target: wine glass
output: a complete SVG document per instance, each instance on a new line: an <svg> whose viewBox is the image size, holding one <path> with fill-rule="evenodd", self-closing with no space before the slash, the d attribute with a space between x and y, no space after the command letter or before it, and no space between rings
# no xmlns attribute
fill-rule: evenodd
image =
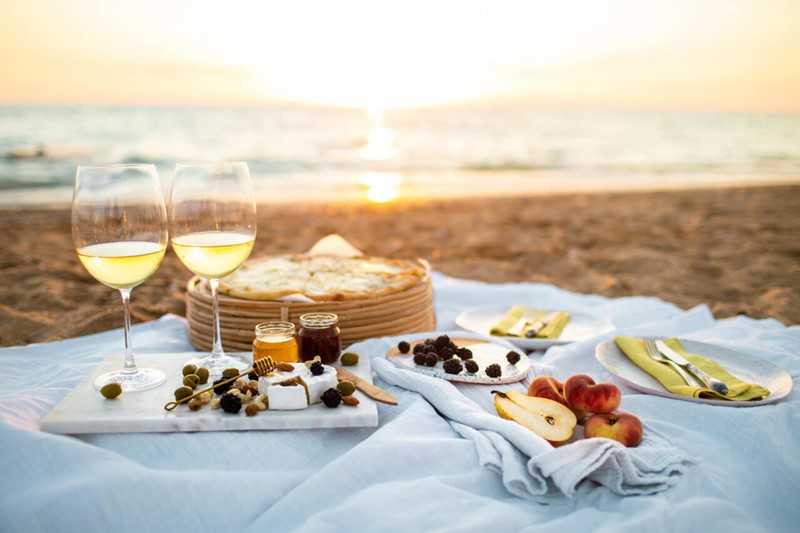
<svg viewBox="0 0 800 533"><path fill-rule="evenodd" d="M88 272L101 283L120 291L123 301L125 350L123 370L106 373L95 379L94 386L98 389L111 382L120 383L124 391L140 391L155 387L166 381L165 373L157 369L137 368L131 346L130 291L149 278L161 264L167 245L167 215L155 165L136 164L132 165L81 166L77 168L72 200L71 223L73 240L79 259Z"/></svg>
<svg viewBox="0 0 800 533"><path fill-rule="evenodd" d="M178 163L175 168L169 206L170 237L173 249L184 265L195 274L207 279L211 290L213 339L211 353L203 357L192 359L189 363L208 368L210 375L220 375L227 367L244 370L250 366L250 362L227 354L223 350L220 334L218 292L219 280L235 271L248 257L254 244L256 233L256 208L250 175L246 162L230 163Z"/></svg>

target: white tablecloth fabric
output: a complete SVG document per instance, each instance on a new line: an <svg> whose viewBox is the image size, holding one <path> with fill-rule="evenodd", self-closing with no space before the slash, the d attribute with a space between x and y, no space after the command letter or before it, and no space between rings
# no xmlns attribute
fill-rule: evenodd
<svg viewBox="0 0 800 533"><path fill-rule="evenodd" d="M197 531L280 530L341 531L348 527L366 531L446 530L551 531L555 530L674 531L796 531L800 525L800 412L797 386L785 400L756 408L710 406L640 394L623 386L623 408L636 414L664 445L691 460L675 476L673 487L655 494L626 496L591 480L576 483L572 496L533 501L510 493L502 469L492 466L480 441L468 437L469 430L444 418L420 394L375 379L399 398L399 407L380 405L378 428L163 434L102 434L71 437L39 432L38 421L111 351L120 351L121 330L76 339L0 350L0 531ZM434 275L438 330L454 330L456 314L469 307L519 303L589 312L609 319L624 334L676 335L732 348L771 360L789 372L796 384L800 373L800 326L786 327L777 321L740 318L715 321L704 305L687 312L656 299L639 297L616 299L570 293L549 285L528 283L493 285ZM563 379L574 373L589 373L598 381L615 380L594 358L594 346L612 334L530 355L536 369ZM142 353L191 351L184 320L167 315L158 321L134 326L134 347ZM359 348L373 357L397 339L364 342Z"/></svg>

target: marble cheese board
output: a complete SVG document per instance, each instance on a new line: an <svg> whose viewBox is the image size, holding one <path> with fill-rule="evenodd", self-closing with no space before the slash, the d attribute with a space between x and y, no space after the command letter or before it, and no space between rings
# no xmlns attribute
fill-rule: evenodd
<svg viewBox="0 0 800 533"><path fill-rule="evenodd" d="M206 405L198 411L191 411L183 405L170 412L164 409L165 404L174 399L173 391L183 383L181 370L188 359L198 356L193 353L137 354L137 365L163 370L167 375L166 383L153 389L132 393L124 393L115 400L106 400L93 386L94 379L102 373L118 369L122 367L122 355L109 355L73 390L42 419L40 426L43 431L61 434L148 432L184 432L366 427L378 426L377 404L358 390L354 395L361 401L357 407L341 405L337 408L329 408L320 403L312 405L305 409L290 411L265 410L252 417L246 416L243 409L239 414L229 414ZM358 364L347 369L372 384L369 358L362 356Z"/></svg>

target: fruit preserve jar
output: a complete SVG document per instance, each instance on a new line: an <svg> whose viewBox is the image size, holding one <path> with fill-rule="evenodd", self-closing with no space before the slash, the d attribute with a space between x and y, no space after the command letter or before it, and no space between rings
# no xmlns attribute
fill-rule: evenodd
<svg viewBox="0 0 800 533"><path fill-rule="evenodd" d="M256 337L253 343L253 359L256 360L270 356L276 362L298 362L298 345L295 338L295 325L290 322L284 322L272 321L258 324L255 328L255 333Z"/></svg>
<svg viewBox="0 0 800 533"><path fill-rule="evenodd" d="M308 313L300 316L300 328L297 335L299 356L302 361L308 361L319 355L323 364L333 364L340 358L342 345L340 331L338 324L338 315L331 313Z"/></svg>

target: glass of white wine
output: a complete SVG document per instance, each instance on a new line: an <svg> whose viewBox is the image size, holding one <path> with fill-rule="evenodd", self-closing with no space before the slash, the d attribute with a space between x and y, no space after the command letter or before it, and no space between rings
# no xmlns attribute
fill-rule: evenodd
<svg viewBox="0 0 800 533"><path fill-rule="evenodd" d="M120 291L123 301L125 352L122 370L106 373L96 378L94 386L98 389L111 382L119 382L124 391L140 391L155 387L166 381L165 373L155 369L137 368L131 345L130 295L132 289L147 280L159 267L165 254L168 237L167 214L155 165L132 165L78 166L74 185L71 218L73 242L81 263L92 276L103 284Z"/></svg>
<svg viewBox="0 0 800 533"><path fill-rule="evenodd" d="M221 342L218 293L219 280L235 271L250 255L256 236L256 208L252 184L247 164L243 162L229 163L178 163L175 168L169 206L170 237L173 249L184 265L195 274L208 280L212 303L212 326L213 336L210 354L200 358L192 359L189 363L207 368L212 376L220 375L224 369L233 368L244 370L250 367L251 362L225 353Z"/></svg>

